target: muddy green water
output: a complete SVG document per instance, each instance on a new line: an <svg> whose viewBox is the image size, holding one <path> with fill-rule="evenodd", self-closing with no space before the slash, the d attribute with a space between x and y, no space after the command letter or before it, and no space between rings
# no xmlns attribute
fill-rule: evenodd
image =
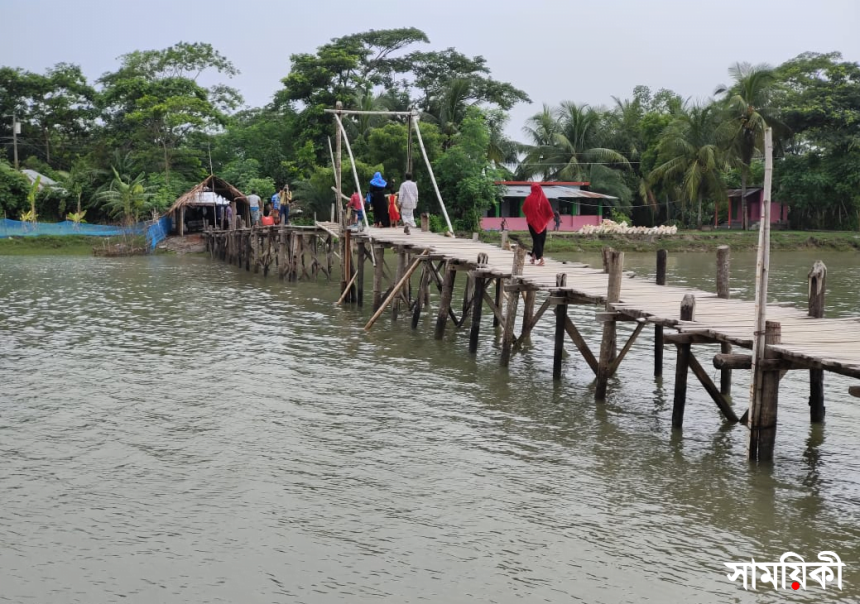
<svg viewBox="0 0 860 604"><path fill-rule="evenodd" d="M809 426L806 373L794 372L783 380L775 466L751 467L745 459L746 428L724 425L714 405L692 381L683 434L671 431L673 351L666 349L664 382L652 378L651 329L645 330L610 386L606 404L594 404L591 372L572 348L560 384L551 381L553 321L545 319L506 371L498 367L499 343L486 317L478 356L469 357L467 329L434 341L430 317L415 331L386 315L368 335L362 328L370 309L335 308L336 283L285 284L202 258L157 257L123 259L0 257L0 602L166 602L393 602L807 602L860 600L860 400L847 397L848 379L827 375L827 424ZM780 252L773 255L772 299L806 303L806 272L818 256L828 264L828 314L842 316L860 311L860 255ZM824 549L838 553L845 564L842 591L812 582L799 593L760 585L755 593L727 580L725 562L774 561L790 550L813 562ZM687 254L670 257L668 280L713 290L714 256ZM734 254L732 295L751 297L753 254ZM570 308L587 340L599 340L592 308ZM627 254L625 268L653 276L654 255ZM746 406L747 377L736 371L736 407Z"/></svg>

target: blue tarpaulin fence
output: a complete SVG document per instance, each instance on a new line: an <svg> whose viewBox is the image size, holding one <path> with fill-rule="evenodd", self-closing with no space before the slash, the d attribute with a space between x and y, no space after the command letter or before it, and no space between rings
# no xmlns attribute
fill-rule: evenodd
<svg viewBox="0 0 860 604"><path fill-rule="evenodd" d="M166 238L171 229L172 223L170 216L164 216L156 221L147 224L146 233L147 246L149 251L153 251L158 243Z"/></svg>
<svg viewBox="0 0 860 604"><path fill-rule="evenodd" d="M12 237L25 237L45 235L62 236L74 235L93 236L145 235L149 251L153 250L157 244L165 238L171 229L171 221L169 217L165 216L154 222L141 222L128 227L75 223L71 221L66 221L58 223L35 223L25 222L8 219L0 219L0 239Z"/></svg>

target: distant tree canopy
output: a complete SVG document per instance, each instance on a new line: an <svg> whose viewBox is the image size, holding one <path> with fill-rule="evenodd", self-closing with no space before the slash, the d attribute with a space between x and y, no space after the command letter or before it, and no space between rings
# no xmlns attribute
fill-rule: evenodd
<svg viewBox="0 0 860 604"><path fill-rule="evenodd" d="M346 109L418 111L422 138L451 218L459 229L476 229L482 212L498 199L494 180L517 178L586 180L593 190L616 196L614 211L627 214L640 225L671 221L688 226L700 225L715 212L724 221L726 189L762 186L763 130L773 128L777 142L773 198L791 204L790 218L795 228L860 228L860 66L835 54L804 53L776 67L740 63L730 67L728 84L716 86L713 99L695 106L669 90L636 86L629 98L613 97L607 106L589 106L569 99L545 106L525 122L521 142L506 136L507 110L531 98L513 84L494 79L484 57L464 55L454 48L433 49L424 31L410 27L357 33L332 39L312 52L294 54L279 89L265 107L245 108L240 92L226 83L238 72L230 60L208 44L182 42L161 50L135 50L120 57L117 69L89 83L79 66L61 63L38 75L13 66L0 67L0 111L22 123L18 144L19 162L57 181L58 187L42 189L36 199L36 213L42 221L85 213L88 221L135 219L153 209L160 211L212 170L241 188L293 186L296 202L325 216L333 200L330 138L334 133L332 117L324 111L340 101ZM343 118L354 154L362 192L374 171L382 171L390 182L401 182L407 166L409 123L405 117L365 115ZM12 168L12 120L5 117L0 123L4 152L0 162L0 209L13 218L28 211L29 181ZM421 193L421 208L440 213L423 157L413 145L412 165ZM344 170L344 189L355 188L350 169Z"/></svg>

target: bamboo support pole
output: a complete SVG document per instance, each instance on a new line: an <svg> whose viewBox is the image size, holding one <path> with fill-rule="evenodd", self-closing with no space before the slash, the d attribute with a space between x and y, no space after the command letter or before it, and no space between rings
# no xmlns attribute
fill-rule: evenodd
<svg viewBox="0 0 860 604"><path fill-rule="evenodd" d="M750 412L749 419L750 434L749 443L749 459L756 461L771 461L773 456L776 432L780 370L764 370L760 360L758 369L761 383L760 398L754 410ZM777 354L767 347L781 343L781 326L779 322L767 321L765 331L765 344L763 360L778 358Z"/></svg>
<svg viewBox="0 0 860 604"><path fill-rule="evenodd" d="M818 318L824 318L825 302L826 278L827 269L824 263L817 260L808 274L808 316ZM820 369L811 369L809 373L810 381L810 391L809 402L811 422L816 423L823 422L825 417L824 394L824 372Z"/></svg>
<svg viewBox="0 0 860 604"><path fill-rule="evenodd" d="M495 305L499 312L497 316L495 313L493 320L493 327L498 327L502 321L498 315L502 315L503 286L504 279L500 278L495 278Z"/></svg>
<svg viewBox="0 0 860 604"><path fill-rule="evenodd" d="M500 360L501 367L507 367L509 364L513 345L515 338L514 333L518 304L520 296L518 291L513 291L510 296L505 314L505 327L503 335L502 348ZM511 274L511 283L515 283L516 278L522 274L525 261L526 249L522 246L517 246L515 251Z"/></svg>
<svg viewBox="0 0 860 604"><path fill-rule="evenodd" d="M718 298L729 299L730 295L730 246L719 246L717 249L717 278L716 285ZM731 394L732 377L732 370L728 368L721 370L720 388L720 392L723 396L727 396ZM725 342L721 342L721 354L732 354L732 344Z"/></svg>
<svg viewBox="0 0 860 604"><path fill-rule="evenodd" d="M595 400L600 401L605 400L610 369L611 364L616 355L617 328L615 320L604 321L595 393ZM606 310L612 312L611 305L619 301L620 297L623 272L624 253L610 248L604 255L606 270L609 274L606 301Z"/></svg>
<svg viewBox="0 0 860 604"><path fill-rule="evenodd" d="M418 256L401 279L394 287L386 299L364 327L365 330L369 330L377 320L381 316L385 309L398 294L400 290L409 279L413 273L423 261L428 252L424 251L419 257Z"/></svg>
<svg viewBox="0 0 860 604"><path fill-rule="evenodd" d="M564 343L566 335L566 323L568 319L568 306L566 303L556 305L555 310L556 316L555 335L553 365L553 380L560 380L562 375L562 362L564 351ZM556 276L556 287L563 288L567 286L567 274L559 272Z"/></svg>
<svg viewBox="0 0 860 604"><path fill-rule="evenodd" d="M357 252L356 291L357 303L359 307L363 307L364 293L364 269L366 257L366 250L364 242L359 241L357 244Z"/></svg>
<svg viewBox="0 0 860 604"><path fill-rule="evenodd" d="M452 262L447 262L446 269L442 283L440 305L434 335L437 340L443 338L449 314L453 314L450 309L453 293L456 271Z"/></svg>
<svg viewBox="0 0 860 604"><path fill-rule="evenodd" d="M483 306L483 300L487 282L487 278L479 275L474 275L474 290L472 306L472 320L470 332L469 353L476 354L478 345L481 317ZM477 259L477 269L487 266L489 262L489 256L485 253L479 253Z"/></svg>
<svg viewBox="0 0 860 604"><path fill-rule="evenodd" d="M352 278L348 283L346 287L340 297L336 303L336 305L341 305L351 290L354 283L358 275L357 271L352 277Z"/></svg>
<svg viewBox="0 0 860 604"><path fill-rule="evenodd" d="M415 131L423 157L425 161L432 184L447 224L450 234L453 235L453 228L437 184L432 167L426 152L418 123L417 116L413 113L410 119Z"/></svg>
<svg viewBox="0 0 860 604"><path fill-rule="evenodd" d="M384 262L384 252L385 248L381 245L375 245L375 254L378 259L374 267L373 284L373 308L374 312L378 309L382 302L383 297L382 292L383 292L384 272L385 265Z"/></svg>
<svg viewBox="0 0 860 604"><path fill-rule="evenodd" d="M762 213L760 223L756 272L755 317L753 336L752 369L752 378L750 382L749 425L753 426L760 419L762 402L762 372L759 365L764 358L765 340L770 249L770 214L773 162L772 128L766 128L765 133L765 168L764 189L762 197ZM748 454L750 459L760 459L757 443L751 432Z"/></svg>
<svg viewBox="0 0 860 604"><path fill-rule="evenodd" d="M655 335L654 342L654 377L662 377L663 362L664 342L663 340L664 330L663 325L655 325L654 330ZM656 281L657 286L666 286L666 281L668 251L664 249L657 250Z"/></svg>
<svg viewBox="0 0 860 604"><path fill-rule="evenodd" d="M349 156L356 187L356 191L361 197L361 188L359 179L357 173L356 163L352 152L350 143L342 124L339 114L340 112L335 112L334 116L339 126L339 129L346 147ZM367 216L367 212L363 212L363 215L366 229L370 227ZM373 247L371 247L371 259L374 265L377 263L373 254ZM343 221L341 223L341 228L347 228ZM342 191L340 188L338 192L342 196ZM372 238L368 237L371 243L373 242Z"/></svg>
<svg viewBox="0 0 860 604"><path fill-rule="evenodd" d="M400 282L408 269L408 255L404 247L398 247L397 250L398 260L395 277L395 282ZM404 296L405 287L400 291L400 295L396 297L391 305L392 313L392 319L394 320L398 319L401 302Z"/></svg>
<svg viewBox="0 0 860 604"><path fill-rule="evenodd" d="M412 328L417 329L421 313L424 307L428 305L427 300L427 295L429 291L429 283L431 275L431 270L429 266L432 260L425 260L421 275L418 295L414 303L412 322Z"/></svg>
<svg viewBox="0 0 860 604"><path fill-rule="evenodd" d="M691 349L691 343L677 344L677 356L672 421L673 428L681 428L683 424L686 399L688 374L690 365ZM691 294L685 294L681 304L680 318L684 321L694 321L696 298Z"/></svg>

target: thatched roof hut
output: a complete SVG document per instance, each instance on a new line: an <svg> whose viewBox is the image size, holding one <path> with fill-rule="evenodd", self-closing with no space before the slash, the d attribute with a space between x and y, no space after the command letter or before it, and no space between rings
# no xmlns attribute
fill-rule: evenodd
<svg viewBox="0 0 860 604"><path fill-rule="evenodd" d="M214 175L211 175L178 198L166 212L172 216L174 225L177 225L177 231L179 235L184 235L184 222L185 209L189 207L213 207L231 205L233 216L245 216L246 220L250 220L249 206L245 195L230 183Z"/></svg>

